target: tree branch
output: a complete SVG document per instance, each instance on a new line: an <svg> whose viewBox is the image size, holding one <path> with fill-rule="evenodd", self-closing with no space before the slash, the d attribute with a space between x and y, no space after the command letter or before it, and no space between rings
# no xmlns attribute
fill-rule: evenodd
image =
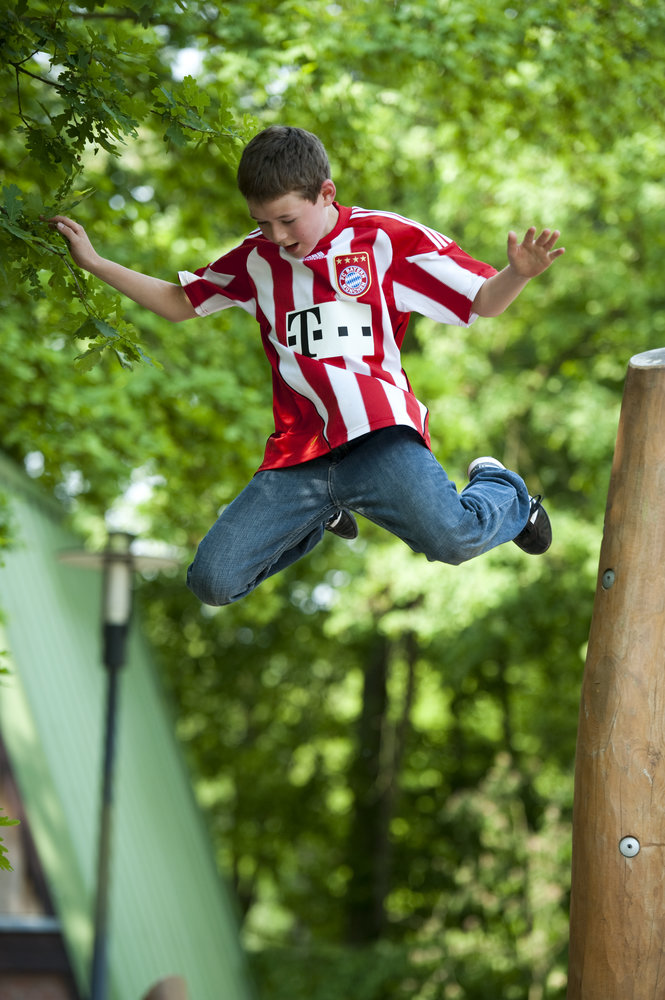
<svg viewBox="0 0 665 1000"><path fill-rule="evenodd" d="M67 89L56 81L50 80L42 77L24 68L23 67L22 62L10 62L8 64L14 66L18 80L18 73L22 73L38 81L53 87L60 91Z"/></svg>

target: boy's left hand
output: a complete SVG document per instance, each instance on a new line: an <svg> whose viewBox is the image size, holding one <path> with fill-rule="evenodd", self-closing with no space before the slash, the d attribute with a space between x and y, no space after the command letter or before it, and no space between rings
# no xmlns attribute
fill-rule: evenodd
<svg viewBox="0 0 665 1000"><path fill-rule="evenodd" d="M555 244L560 235L560 230L544 229L536 239L536 226L532 226L527 230L522 242L518 244L518 238L514 231L509 232L507 249L509 265L515 273L524 278L531 278L538 275L548 268L556 258L562 255L566 251L562 247L554 249Z"/></svg>

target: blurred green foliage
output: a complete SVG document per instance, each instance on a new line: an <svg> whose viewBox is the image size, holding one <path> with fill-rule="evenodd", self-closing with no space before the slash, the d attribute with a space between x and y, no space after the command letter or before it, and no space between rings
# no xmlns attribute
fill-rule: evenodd
<svg viewBox="0 0 665 1000"><path fill-rule="evenodd" d="M0 872L13 870L7 855L7 849L4 844L2 839L0 836ZM0 827L4 827L17 825L19 821L0 815ZM5 672L4 670L0 670L0 674Z"/></svg>
<svg viewBox="0 0 665 1000"><path fill-rule="evenodd" d="M186 563L203 532L255 471L271 427L269 373L253 324L236 312L175 327L141 311L73 268L63 243L40 220L56 209L74 213L103 254L166 279L214 259L250 228L245 206L235 189L234 166L244 140L261 126L286 121L317 131L329 149L340 201L401 212L442 230L475 256L502 267L507 230L558 226L568 252L499 319L478 321L468 332L414 319L403 358L415 391L430 407L434 452L460 484L470 457L491 452L524 475L532 491L545 493L556 541L544 559L531 560L511 545L458 568L430 564L367 522L351 546L328 536L314 554L237 605L216 612L200 607L177 578L142 582L143 627L157 650L223 873L235 886L261 997L273 999L551 1000L565 996L571 805L577 711L609 474L626 363L633 354L661 345L665 330L662 64L665 12L656 0L542 0L488 4L479 0L297 0L53 5L4 0L0 96L2 184L0 358L2 447L58 498L80 528L99 542L108 509L118 518L130 501L141 532L176 545Z"/></svg>

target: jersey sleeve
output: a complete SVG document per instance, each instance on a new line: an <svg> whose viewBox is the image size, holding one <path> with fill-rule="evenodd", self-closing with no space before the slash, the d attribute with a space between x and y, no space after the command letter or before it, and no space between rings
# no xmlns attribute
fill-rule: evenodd
<svg viewBox="0 0 665 1000"><path fill-rule="evenodd" d="M438 234L431 234L439 238L441 245L435 245L422 238L419 247L397 258L393 272L393 291L397 307L406 312L415 312L445 324L468 326L478 317L472 310L473 301L483 283L491 276L497 273L495 268L472 257L460 248L457 244Z"/></svg>
<svg viewBox="0 0 665 1000"><path fill-rule="evenodd" d="M184 270L178 272L179 281L198 315L206 316L233 306L239 306L251 312L255 301L255 292L247 273L245 248L244 244L222 256L216 261L193 272Z"/></svg>

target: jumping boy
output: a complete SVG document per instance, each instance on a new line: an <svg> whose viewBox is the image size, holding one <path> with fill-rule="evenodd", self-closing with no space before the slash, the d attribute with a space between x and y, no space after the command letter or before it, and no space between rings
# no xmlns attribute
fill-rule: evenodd
<svg viewBox="0 0 665 1000"><path fill-rule="evenodd" d="M272 372L275 430L267 442L263 462L247 487L226 507L201 543L188 572L188 585L204 604L223 605L242 598L268 577L307 553L321 540L325 529L348 539L358 535L353 510L382 526L429 559L456 565L511 539L529 554L543 554L551 543L551 524L538 496L531 497L523 480L494 457L477 458L468 467L469 484L459 493L431 452L426 408L414 395L401 365L400 349L412 310L445 324L468 326L479 316L498 316L530 281L565 251L555 247L559 231L528 229L521 244L513 232L508 235L508 264L501 272L468 256L450 238L394 213L344 207L337 202L326 151L317 137L302 129L275 125L257 134L245 148L238 168L238 185L257 227L236 247L200 270L179 272L179 284L144 275L99 256L80 224L59 215L48 221L68 239L74 262L138 303L174 323L236 305L256 317Z"/></svg>

